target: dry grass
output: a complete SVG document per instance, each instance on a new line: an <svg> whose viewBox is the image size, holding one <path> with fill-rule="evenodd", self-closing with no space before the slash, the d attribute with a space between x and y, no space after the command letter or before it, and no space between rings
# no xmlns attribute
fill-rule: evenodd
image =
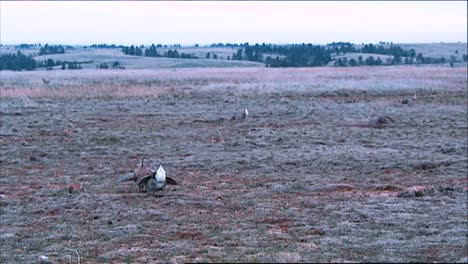
<svg viewBox="0 0 468 264"><path fill-rule="evenodd" d="M40 263L40 256L47 256L53 263L76 262L79 255L82 263L221 262L466 262L468 246L467 241L467 117L466 69L398 67L351 69L322 68L306 69L209 69L118 71L2 72L0 118L0 263ZM180 184L168 187L160 193L163 197L142 194L117 180L124 174L133 170L142 156L152 165L163 164L168 174ZM395 121L378 128L354 125L368 123L372 108L376 115L388 115ZM245 106L249 109L249 117L243 122L231 122L231 116L242 113ZM409 106L400 102L417 91L417 102ZM52 81L47 87L42 84L42 77Z"/></svg>
<svg viewBox="0 0 468 264"><path fill-rule="evenodd" d="M255 68L207 68L167 70L98 70L64 71L2 72L2 97L19 97L23 96L36 97L118 97L153 96L177 92L189 93L194 92L212 92L257 93L262 94L267 93L298 92L318 95L335 94L350 95L358 93L384 94L388 93L413 94L421 90L440 92L450 90L462 91L467 81L467 72L466 68L404 67L361 67L357 68L309 68L287 69ZM43 84L42 78L52 81L47 85Z"/></svg>

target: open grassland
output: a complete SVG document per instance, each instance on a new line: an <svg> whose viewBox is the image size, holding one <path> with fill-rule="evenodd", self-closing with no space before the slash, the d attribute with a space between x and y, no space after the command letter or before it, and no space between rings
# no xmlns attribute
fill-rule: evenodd
<svg viewBox="0 0 468 264"><path fill-rule="evenodd" d="M199 59L183 59L175 58L155 57L133 56L122 53L120 49L98 49L90 48L86 49L82 48L77 48L73 50L66 50L65 54L44 55L35 57L36 60L46 60L50 58L54 60L69 61L76 61L81 62L92 61L92 63L80 65L85 69L95 69L98 64L107 63L110 67L113 62L117 61L127 69L150 69L173 68L213 67L264 67L263 63L244 61L238 61L215 59L204 59L206 54ZM184 49L177 49L181 52L184 52ZM59 69L60 65L55 68Z"/></svg>
<svg viewBox="0 0 468 264"><path fill-rule="evenodd" d="M405 50L414 49L416 54L421 53L424 57L439 58L443 57L449 60L451 56L455 56L458 62L462 62L462 54L468 54L468 47L466 42L450 43L445 43L442 42L438 43L394 43L398 46ZM378 56L384 56L386 55L372 54L362 54L362 58L371 55L375 58ZM362 48L363 47L362 43L355 46L358 48ZM390 47L390 44L384 44L383 47ZM377 46L381 44L379 44L372 44ZM348 54L353 54L352 52Z"/></svg>
<svg viewBox="0 0 468 264"><path fill-rule="evenodd" d="M81 263L214 262L315 262L319 261L456 262L467 262L467 183L467 99L467 70L463 68L409 67L362 67L358 68L329 68L285 69L254 68L151 70L2 72L0 120L0 217L0 263L40 263L39 256L46 255L55 263L76 261L79 254ZM152 165L163 164L169 176L181 182L176 186L169 186L157 195L137 193L130 183L116 183L118 177L133 170L140 157L146 157ZM396 121L381 128L366 126L373 108L373 113L389 115ZM251 114L244 122L230 120L232 116L241 113L246 106ZM401 104L415 94L416 102ZM42 78L50 80L50 85L43 84Z"/></svg>
<svg viewBox="0 0 468 264"><path fill-rule="evenodd" d="M289 68L285 69L273 68L218 68L142 70L80 70L16 72L6 71L1 72L2 97L19 97L23 96L38 97L119 97L157 96L162 93L177 93L188 94L200 92L233 94L248 93L259 94L282 93L306 93L312 95L334 95L353 96L357 94L386 95L412 95L417 91L423 92L446 93L450 89L461 91L466 82L466 69L462 68L453 69L441 67L410 67L401 66L397 67L374 67L340 68L327 67L319 68ZM50 80L49 84L44 84L43 79Z"/></svg>
<svg viewBox="0 0 468 264"><path fill-rule="evenodd" d="M415 49L416 53L422 53L425 57L429 57L438 58L443 57L448 59L452 56L455 56L458 61L462 61L462 54L468 54L468 48L467 43L424 43L414 44L406 43L404 44L396 44L405 49Z"/></svg>

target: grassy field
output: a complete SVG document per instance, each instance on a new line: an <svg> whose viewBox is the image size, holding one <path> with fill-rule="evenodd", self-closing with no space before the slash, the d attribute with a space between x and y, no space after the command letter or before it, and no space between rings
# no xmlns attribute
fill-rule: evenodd
<svg viewBox="0 0 468 264"><path fill-rule="evenodd" d="M453 55L458 59L456 60L462 61L462 54L468 54L468 50L467 43L423 43L425 44L419 43L421 44L398 44L404 49L411 49L411 48L415 49L416 53L421 53L425 56L429 57L440 58L440 57L449 58ZM458 53L455 52L458 51Z"/></svg>
<svg viewBox="0 0 468 264"><path fill-rule="evenodd" d="M467 151L468 121L467 68L399 67L319 68L276 69L266 68L219 68L2 72L0 115L0 217L0 263L41 263L40 256L47 256L53 263L74 262L89 263L216 262L467 262L467 207L468 184ZM117 179L134 168L143 156L154 167L162 163L169 176L180 182L178 186L168 186L157 195L140 193L129 183L118 183ZM382 127L368 126L371 115L388 115L395 121ZM231 117L242 113L245 106L251 114L244 122L232 121Z"/></svg>
<svg viewBox="0 0 468 264"><path fill-rule="evenodd" d="M447 83L452 87L458 87L466 82L465 69L461 68L451 69L444 67L395 66L391 67L378 67L336 68L332 67L312 68L288 68L284 69L274 68L197 68L146 70L81 70L13 72L9 71L2 72L2 97L28 96L33 97L105 97L124 96L128 97L143 96L157 96L162 93L169 92L175 92L188 94L195 92L250 93L258 94L291 92L292 93L302 93L306 92L313 95L330 94L341 94L353 97L353 93L371 93L375 95L395 94L412 95L416 92L421 91L442 92L447 90ZM43 83L42 79L50 80L49 84Z"/></svg>
<svg viewBox="0 0 468 264"><path fill-rule="evenodd" d="M206 67L264 67L264 64L255 62L243 61L237 61L214 59L188 59L166 58L157 58L137 56L132 56L123 54L120 49L94 49L90 48L86 49L81 48L77 48L74 50L67 50L65 54L44 55L35 57L38 60L45 60L51 58L54 60L71 61L91 61L94 63L86 64L82 64L83 69L94 69L101 63L106 63L110 66L114 61L118 61L123 66L127 69L149 69L172 68L183 68ZM179 49L179 52L185 52L182 50Z"/></svg>

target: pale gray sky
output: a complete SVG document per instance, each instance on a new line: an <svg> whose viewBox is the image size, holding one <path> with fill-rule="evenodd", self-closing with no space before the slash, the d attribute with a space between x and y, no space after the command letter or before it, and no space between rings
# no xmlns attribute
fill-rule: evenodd
<svg viewBox="0 0 468 264"><path fill-rule="evenodd" d="M335 41L366 42L392 41L396 43L449 42L467 42L467 1L452 1L426 2L416 1L386 2L382 1L334 2L330 1L268 2L229 1L207 2L105 1L107 2L81 1L60 2L56 1L1 1L0 5L1 19L0 35L2 44L34 43L73 44L111 43L118 44L149 44L154 43L207 44L222 42L238 43L242 42L257 43L311 43L320 44Z"/></svg>

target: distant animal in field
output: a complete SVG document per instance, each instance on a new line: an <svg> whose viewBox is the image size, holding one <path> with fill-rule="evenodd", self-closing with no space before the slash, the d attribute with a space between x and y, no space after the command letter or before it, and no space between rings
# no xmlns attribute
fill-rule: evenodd
<svg viewBox="0 0 468 264"><path fill-rule="evenodd" d="M394 122L394 119L388 116L384 115L380 115L380 116L373 117L369 122L368 126L373 127L380 128L388 124L390 124Z"/></svg>
<svg viewBox="0 0 468 264"><path fill-rule="evenodd" d="M239 115L235 115L230 119L233 121L243 121L248 118L249 112L248 110L245 106L244 108L244 113L243 111L242 115L238 116Z"/></svg>
<svg viewBox="0 0 468 264"><path fill-rule="evenodd" d="M168 184L175 185L177 185L177 182L171 178L167 177L166 173L163 167L160 165L157 171L140 179L137 183L140 189L144 191L153 192L161 190Z"/></svg>
<svg viewBox="0 0 468 264"><path fill-rule="evenodd" d="M381 128L391 123L395 122L394 119L389 116L385 115L373 115L374 111L374 109L373 107L369 115L372 117L367 125L369 127Z"/></svg>
<svg viewBox="0 0 468 264"><path fill-rule="evenodd" d="M52 81L42 78L42 80L45 85L49 85L51 82Z"/></svg>
<svg viewBox="0 0 468 264"><path fill-rule="evenodd" d="M248 108L244 108L244 112L242 116L243 119L246 119L249 114L248 110L246 109Z"/></svg>
<svg viewBox="0 0 468 264"><path fill-rule="evenodd" d="M144 158L142 158L140 163L133 173L129 173L125 175L118 180L121 182L128 181L132 181L132 179L135 183L142 179L144 177L153 173L153 170L149 167L144 165ZM141 187L140 190L141 192Z"/></svg>
<svg viewBox="0 0 468 264"><path fill-rule="evenodd" d="M156 183L149 180L155 177L158 172L153 170L151 167L144 165L144 159L142 158L141 162L138 166L133 173L128 173L120 178L118 182L130 181L134 181L137 186L138 186L139 192L144 192L148 190L155 190L159 188L163 189L166 183L176 185L177 183L176 181L166 176L164 169L160 165L159 173L159 177L160 181ZM163 181L164 182L164 186L161 187ZM164 174L164 177L160 176Z"/></svg>
<svg viewBox="0 0 468 264"><path fill-rule="evenodd" d="M341 126L362 127L371 128L384 128L385 126L395 122L395 120L391 117L387 115L374 115L374 109L372 109L369 115L370 116L370 120L366 123L356 124L350 124L338 125Z"/></svg>
<svg viewBox="0 0 468 264"><path fill-rule="evenodd" d="M416 93L415 93L412 98L408 99L404 99L401 103L403 104L414 105L416 103L417 97Z"/></svg>

